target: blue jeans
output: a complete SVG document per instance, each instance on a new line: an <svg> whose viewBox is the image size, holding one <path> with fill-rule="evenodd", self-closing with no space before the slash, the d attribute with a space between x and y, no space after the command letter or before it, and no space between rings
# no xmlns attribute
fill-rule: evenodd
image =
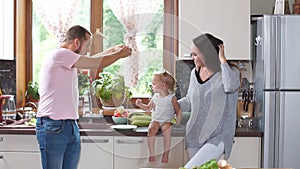
<svg viewBox="0 0 300 169"><path fill-rule="evenodd" d="M77 122L74 120L53 120L49 118L45 117L40 117L42 118L37 118L36 129L36 134L40 149L43 169L77 169L78 161L79 163L81 145L80 144L80 134Z"/></svg>

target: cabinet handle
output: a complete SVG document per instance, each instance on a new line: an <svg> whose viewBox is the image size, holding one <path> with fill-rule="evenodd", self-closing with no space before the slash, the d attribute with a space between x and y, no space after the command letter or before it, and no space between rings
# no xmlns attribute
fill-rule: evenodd
<svg viewBox="0 0 300 169"><path fill-rule="evenodd" d="M110 141L107 139L82 139L82 143L107 143Z"/></svg>
<svg viewBox="0 0 300 169"><path fill-rule="evenodd" d="M123 144L140 144L145 142L142 140L116 140L116 143Z"/></svg>
<svg viewBox="0 0 300 169"><path fill-rule="evenodd" d="M3 142L4 141L4 137L0 137L0 142Z"/></svg>

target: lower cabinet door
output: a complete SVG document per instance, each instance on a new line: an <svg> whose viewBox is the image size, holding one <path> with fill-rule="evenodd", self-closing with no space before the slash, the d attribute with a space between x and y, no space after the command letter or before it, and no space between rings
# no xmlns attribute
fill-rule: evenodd
<svg viewBox="0 0 300 169"><path fill-rule="evenodd" d="M113 169L113 137L111 136L81 136L81 155L79 163L78 169Z"/></svg>
<svg viewBox="0 0 300 169"><path fill-rule="evenodd" d="M161 163L161 158L163 151L163 137L156 137L156 162L149 162L148 159L149 158L148 154L148 150L147 137L128 137L124 136L120 137L116 136L114 138L114 169L138 169L143 167L176 168L183 166L184 154L184 141L183 137L172 137L170 150L169 155L169 163Z"/></svg>
<svg viewBox="0 0 300 169"><path fill-rule="evenodd" d="M260 168L261 164L261 138L259 137L235 137L230 158L228 159L228 163L229 163L235 168Z"/></svg>
<svg viewBox="0 0 300 169"><path fill-rule="evenodd" d="M42 167L41 162L40 153L36 152L0 152L0 169L41 169Z"/></svg>

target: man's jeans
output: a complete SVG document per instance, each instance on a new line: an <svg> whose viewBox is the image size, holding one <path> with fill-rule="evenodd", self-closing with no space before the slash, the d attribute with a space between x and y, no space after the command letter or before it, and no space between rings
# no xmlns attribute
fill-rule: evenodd
<svg viewBox="0 0 300 169"><path fill-rule="evenodd" d="M78 162L80 157L80 135L78 125L75 120L53 120L49 118L45 117L40 117L42 118L37 118L36 129L36 133L37 139L39 143L42 161L43 169L77 169Z"/></svg>

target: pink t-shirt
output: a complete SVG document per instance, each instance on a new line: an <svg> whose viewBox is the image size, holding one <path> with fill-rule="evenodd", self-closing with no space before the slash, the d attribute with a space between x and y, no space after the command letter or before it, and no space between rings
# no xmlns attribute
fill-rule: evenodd
<svg viewBox="0 0 300 169"><path fill-rule="evenodd" d="M71 119L78 119L78 82L77 69L71 66L79 59L80 55L68 49L63 48L59 48L46 55L43 63L41 69L40 74L39 89L40 99L38 107L37 117L43 117L47 116L54 120Z"/></svg>

